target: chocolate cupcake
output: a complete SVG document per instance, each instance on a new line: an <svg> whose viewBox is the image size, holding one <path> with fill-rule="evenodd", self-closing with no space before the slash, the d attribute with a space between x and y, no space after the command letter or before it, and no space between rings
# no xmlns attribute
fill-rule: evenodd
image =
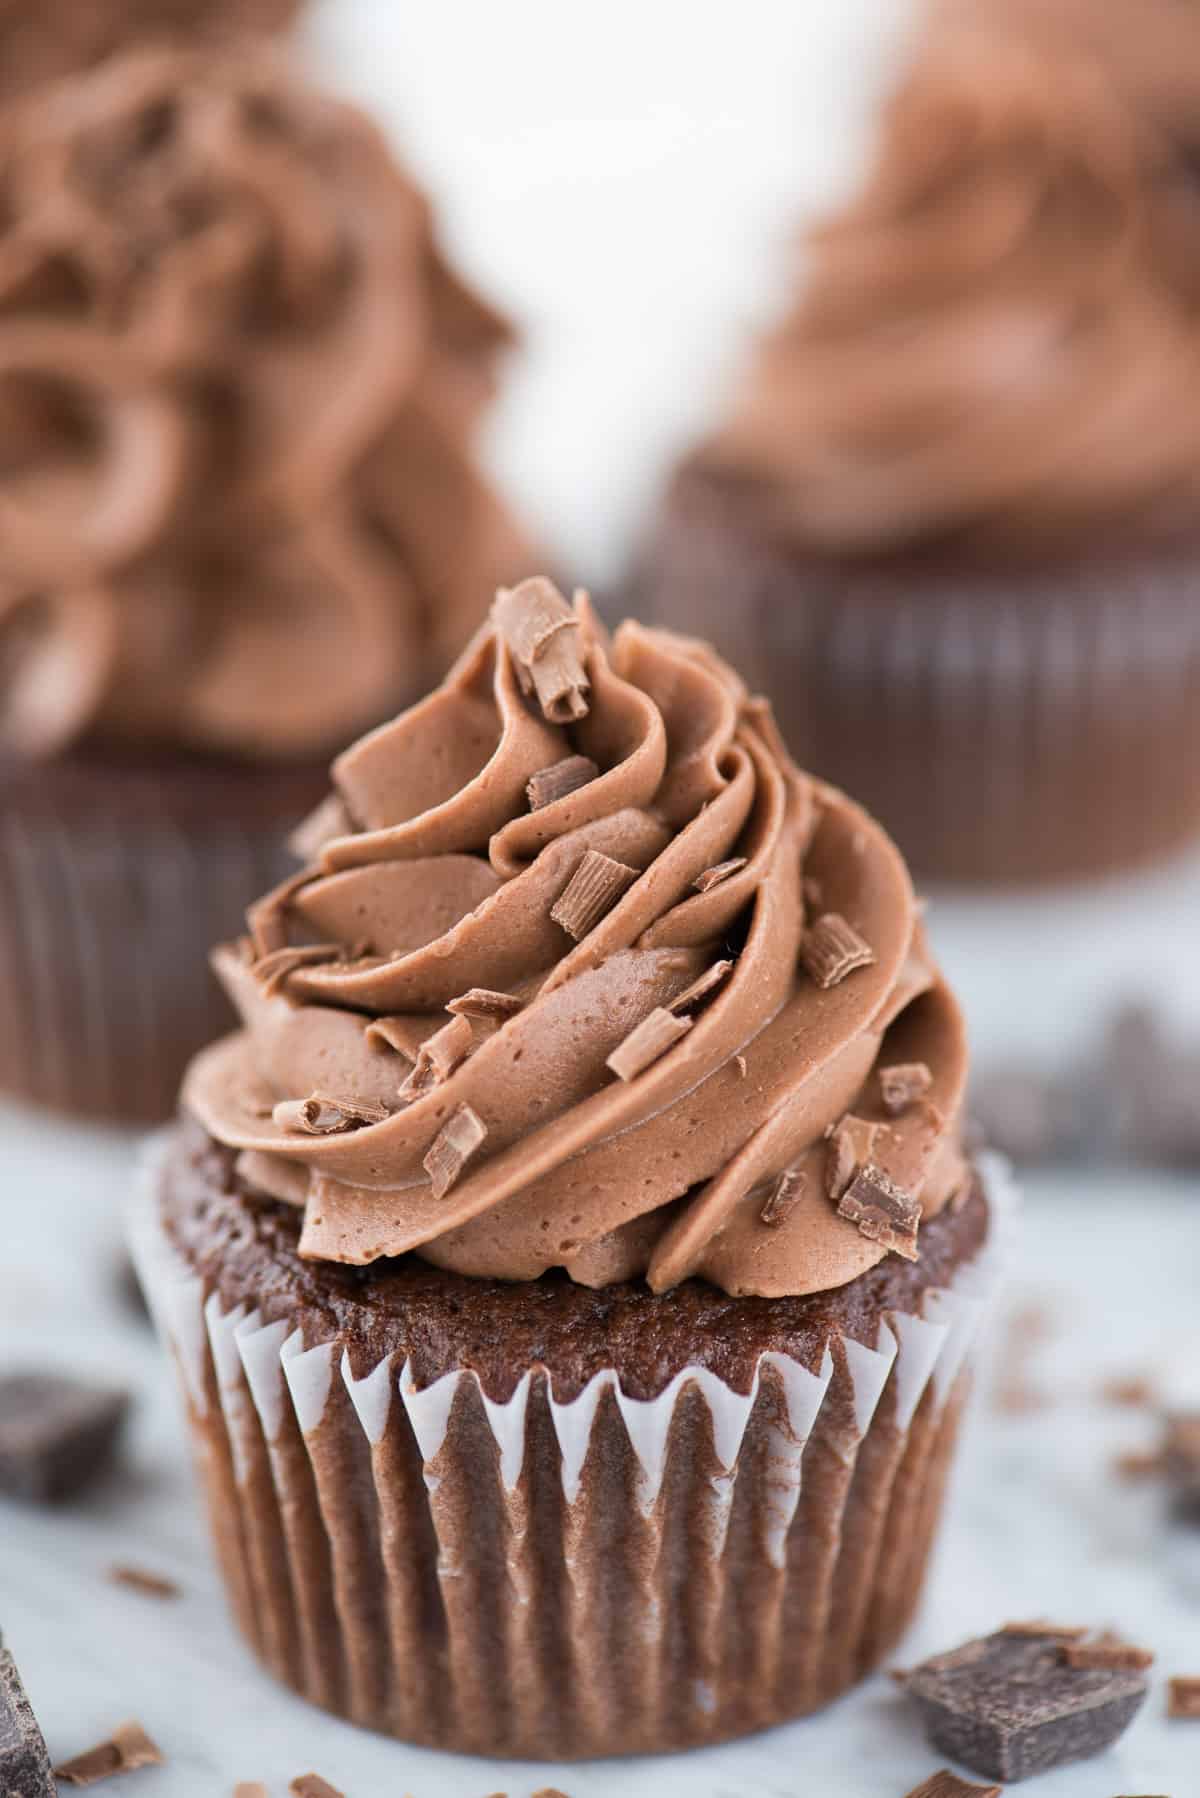
<svg viewBox="0 0 1200 1798"><path fill-rule="evenodd" d="M479 599L525 556L520 534L475 467L472 444L509 328L459 281L438 250L428 206L362 115L307 88L264 53L134 53L60 86L0 120L0 1008L5 1016L0 1088L75 1112L137 1120L168 1116L187 1057L229 1022L204 969L203 953L288 866L284 837L324 789L328 755L436 680L484 609Z"/></svg>
<svg viewBox="0 0 1200 1798"><path fill-rule="evenodd" d="M609 644L582 595L569 608L545 580L510 590L439 691L344 754L308 839L311 864L250 911L250 934L215 957L243 1028L199 1055L184 1081L183 1120L151 1160L133 1235L146 1289L177 1359L217 1547L238 1622L268 1667L315 1702L401 1738L454 1749L543 1759L684 1748L753 1730L822 1706L878 1662L904 1629L918 1598L968 1380L967 1350L991 1281L1004 1195L963 1157L959 1126L966 1060L961 1017L927 952L904 862L866 812L793 766L765 707L703 643L626 623Z"/></svg>
<svg viewBox="0 0 1200 1798"><path fill-rule="evenodd" d="M720 430L677 472L652 535L638 585L655 619L708 633L763 683L800 758L864 797L921 872L988 882L1103 873L1177 850L1200 830L1200 610L1195 603L1200 436L1193 396L1200 345L1200 226L1194 137L1181 136L1179 112L1151 102L1149 79L1120 73L1116 31L1098 35L1090 56L1065 34L1025 35L1016 9L1005 32L942 26L891 102L874 168L858 196L814 233L802 294L759 353ZM1200 57L1200 12L1175 7L1176 23ZM1157 8L1116 8L1131 36Z"/></svg>

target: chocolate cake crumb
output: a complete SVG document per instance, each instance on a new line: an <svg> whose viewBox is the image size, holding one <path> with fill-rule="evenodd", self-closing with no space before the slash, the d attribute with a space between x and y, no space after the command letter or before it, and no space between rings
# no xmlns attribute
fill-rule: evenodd
<svg viewBox="0 0 1200 1798"><path fill-rule="evenodd" d="M875 954L866 942L839 913L827 912L817 919L801 940L799 955L802 966L820 988L828 989L837 985L851 973L874 963Z"/></svg>
<svg viewBox="0 0 1200 1798"><path fill-rule="evenodd" d="M783 1171L778 1177L760 1212L760 1218L763 1224L773 1228L782 1223L794 1208L804 1194L807 1176L801 1169L793 1167Z"/></svg>
<svg viewBox="0 0 1200 1798"><path fill-rule="evenodd" d="M482 988L473 988L449 1002L445 1009L453 1014L467 1017L506 1019L519 1013L524 1007L524 1001L506 993Z"/></svg>
<svg viewBox="0 0 1200 1798"><path fill-rule="evenodd" d="M345 1798L343 1794L320 1776L312 1772L294 1778L289 1785L289 1792L296 1798Z"/></svg>
<svg viewBox="0 0 1200 1798"><path fill-rule="evenodd" d="M384 1106L368 1102L342 1100L319 1094L313 1094L302 1100L281 1101L273 1107L272 1116L275 1123L284 1129L315 1135L341 1134L384 1121L389 1114Z"/></svg>
<svg viewBox="0 0 1200 1798"><path fill-rule="evenodd" d="M56 1798L56 1787L45 1742L27 1697L13 1658L0 1641L0 1792L18 1794L23 1798Z"/></svg>
<svg viewBox="0 0 1200 1798"><path fill-rule="evenodd" d="M746 857L734 857L706 869L694 880L693 885L697 891L704 893L709 891L749 864Z"/></svg>
<svg viewBox="0 0 1200 1798"><path fill-rule="evenodd" d="M469 1056L474 1046L474 1034L469 1016L458 1014L421 1043L413 1069L399 1090L399 1097L406 1101L414 1100L448 1079Z"/></svg>
<svg viewBox="0 0 1200 1798"><path fill-rule="evenodd" d="M901 1116L916 1101L925 1097L932 1087L933 1074L925 1062L913 1062L881 1067L879 1071L879 1082L884 1109L892 1116Z"/></svg>
<svg viewBox="0 0 1200 1798"><path fill-rule="evenodd" d="M109 1739L90 1750L55 1768L55 1775L59 1782L76 1787L87 1787L112 1777L154 1765L165 1765L165 1757L138 1722L131 1720L119 1725Z"/></svg>
<svg viewBox="0 0 1200 1798"><path fill-rule="evenodd" d="M128 1407L128 1394L117 1389L101 1388L65 1375L17 1372L0 1377L0 1492L32 1502L54 1502L74 1496L110 1465Z"/></svg>
<svg viewBox="0 0 1200 1798"><path fill-rule="evenodd" d="M606 1066L623 1081L630 1081L656 1061L691 1029L694 1021L691 1017L678 1017L664 1007L658 1007L641 1022L606 1059Z"/></svg>
<svg viewBox="0 0 1200 1798"><path fill-rule="evenodd" d="M1168 1682L1168 1717L1175 1720L1200 1720L1200 1676L1174 1676Z"/></svg>
<svg viewBox="0 0 1200 1798"><path fill-rule="evenodd" d="M667 1009L675 1015L694 1009L719 986L724 982L734 965L733 960L725 959L714 963L689 986L668 1003Z"/></svg>
<svg viewBox="0 0 1200 1798"><path fill-rule="evenodd" d="M584 855L566 887L551 909L550 917L577 941L585 937L606 914L638 877L638 871L598 851L589 849Z"/></svg>
<svg viewBox="0 0 1200 1798"><path fill-rule="evenodd" d="M423 1160L423 1166L430 1176L434 1198L442 1198L453 1187L467 1163L478 1150L486 1138L486 1127L475 1111L464 1103L455 1112L434 1141Z"/></svg>
<svg viewBox="0 0 1200 1798"><path fill-rule="evenodd" d="M526 793L531 812L536 812L577 791L597 778L599 774L598 765L589 757L577 754L569 756L534 774L526 784Z"/></svg>
<svg viewBox="0 0 1200 1798"><path fill-rule="evenodd" d="M180 1587L172 1580L129 1564L115 1564L109 1571L109 1580L147 1596L165 1600L180 1597Z"/></svg>
<svg viewBox="0 0 1200 1798"><path fill-rule="evenodd" d="M917 1259L917 1241L921 1215L920 1200L897 1184L879 1167L869 1163L861 1168L838 1202L838 1214L856 1224L862 1235L909 1260Z"/></svg>
<svg viewBox="0 0 1200 1798"><path fill-rule="evenodd" d="M565 725L588 716L590 683L581 657L579 643L580 617L546 577L531 577L512 589L500 589L492 609L492 619L508 645L524 693L535 694L546 720Z"/></svg>
<svg viewBox="0 0 1200 1798"><path fill-rule="evenodd" d="M944 1769L935 1773L908 1794L906 1798L1002 1798L1002 1789L999 1785L981 1786L964 1781L950 1770Z"/></svg>

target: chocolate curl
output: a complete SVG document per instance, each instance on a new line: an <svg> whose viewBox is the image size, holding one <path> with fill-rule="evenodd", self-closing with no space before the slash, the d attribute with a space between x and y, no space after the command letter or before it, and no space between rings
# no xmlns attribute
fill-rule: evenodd
<svg viewBox="0 0 1200 1798"><path fill-rule="evenodd" d="M598 851L588 850L579 863L570 881L550 911L550 917L578 942L589 933L638 877L638 871Z"/></svg>
<svg viewBox="0 0 1200 1798"><path fill-rule="evenodd" d="M456 1015L449 1023L443 1026L421 1045L415 1065L400 1090L400 1097L405 1100L414 1100L449 1078L471 1052L475 1037L468 1015Z"/></svg>
<svg viewBox="0 0 1200 1798"><path fill-rule="evenodd" d="M572 755L534 774L526 785L526 793L531 811L538 811L578 790L596 779L599 773L598 765L588 756Z"/></svg>
<svg viewBox="0 0 1200 1798"><path fill-rule="evenodd" d="M799 960L815 983L822 989L828 989L840 983L849 973L872 964L876 958L871 948L840 914L828 912L818 919L801 940Z"/></svg>
<svg viewBox="0 0 1200 1798"><path fill-rule="evenodd" d="M607 1058L606 1064L621 1080L628 1082L656 1061L692 1028L693 1020L689 1017L677 1016L663 1006L652 1011Z"/></svg>
<svg viewBox="0 0 1200 1798"><path fill-rule="evenodd" d="M339 1100L314 1093L306 1099L283 1101L275 1105L272 1112L274 1122L282 1128L314 1135L337 1134L383 1122L389 1114L382 1105Z"/></svg>
<svg viewBox="0 0 1200 1798"><path fill-rule="evenodd" d="M513 658L523 692L535 693L545 718L552 723L569 724L588 716L590 683L582 661L579 638L581 620L552 583L544 577L533 577L510 589L500 589L492 609L493 623L502 635Z"/></svg>
<svg viewBox="0 0 1200 1798"><path fill-rule="evenodd" d="M132 1720L119 1725L109 1740L55 1768L55 1776L61 1783L76 1787L86 1787L116 1775L153 1765L164 1764L164 1755L139 1724Z"/></svg>
<svg viewBox="0 0 1200 1798"><path fill-rule="evenodd" d="M444 1197L456 1183L467 1163L483 1144L487 1134L486 1127L475 1111L467 1104L460 1106L434 1141L423 1160L423 1166L430 1176L433 1194L436 1199Z"/></svg>

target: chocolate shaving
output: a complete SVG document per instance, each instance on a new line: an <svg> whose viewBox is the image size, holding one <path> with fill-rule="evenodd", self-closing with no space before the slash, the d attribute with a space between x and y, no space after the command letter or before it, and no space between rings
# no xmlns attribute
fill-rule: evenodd
<svg viewBox="0 0 1200 1798"><path fill-rule="evenodd" d="M1170 1679L1168 1685L1168 1718L1180 1720L1200 1720L1200 1676L1175 1676Z"/></svg>
<svg viewBox="0 0 1200 1798"><path fill-rule="evenodd" d="M267 1787L260 1782L252 1781L250 1782L239 1782L234 1786L233 1798L269 1798Z"/></svg>
<svg viewBox="0 0 1200 1798"><path fill-rule="evenodd" d="M279 991L292 973L301 968L339 960L342 954L341 946L335 942L302 946L286 947L272 951L256 960L253 971L262 984L264 993L269 996Z"/></svg>
<svg viewBox="0 0 1200 1798"><path fill-rule="evenodd" d="M692 1010L713 991L724 982L734 965L733 961L726 959L714 963L689 986L668 1003L667 1009L676 1014Z"/></svg>
<svg viewBox="0 0 1200 1798"><path fill-rule="evenodd" d="M296 1798L345 1798L343 1794L320 1776L312 1772L294 1778L289 1785L289 1792Z"/></svg>
<svg viewBox="0 0 1200 1798"><path fill-rule="evenodd" d="M1104 1402L1115 1406L1129 1408L1147 1408L1154 1402L1155 1390L1152 1380L1146 1375L1125 1375L1108 1378L1100 1387L1100 1396Z"/></svg>
<svg viewBox="0 0 1200 1798"><path fill-rule="evenodd" d="M590 681L583 664L579 642L581 619L546 577L532 577L512 589L500 589L492 609L493 621L504 637L514 661L524 693L535 693L546 720L565 725L587 716Z"/></svg>
<svg viewBox="0 0 1200 1798"><path fill-rule="evenodd" d="M715 865L702 872L693 882L695 889L702 893L709 891L749 864L746 857L734 857Z"/></svg>
<svg viewBox="0 0 1200 1798"><path fill-rule="evenodd" d="M384 1122L390 1114L386 1108L373 1102L345 1101L314 1093L305 1099L282 1101L274 1106L272 1114L275 1123L283 1129L314 1135L338 1134Z"/></svg>
<svg viewBox="0 0 1200 1798"><path fill-rule="evenodd" d="M469 1105L463 1104L455 1112L434 1141L424 1158L423 1165L430 1176L434 1198L440 1199L453 1187L467 1163L476 1153L486 1138L486 1127L478 1115Z"/></svg>
<svg viewBox="0 0 1200 1798"><path fill-rule="evenodd" d="M748 1065L745 1056L739 1053L733 1057L735 1066L738 1068L740 1078L745 1079L748 1075Z"/></svg>
<svg viewBox="0 0 1200 1798"><path fill-rule="evenodd" d="M852 1182L858 1169L869 1161L879 1126L847 1112L830 1133L826 1164L826 1191L831 1201L838 1202Z"/></svg>
<svg viewBox="0 0 1200 1798"><path fill-rule="evenodd" d="M131 1720L120 1725L109 1740L55 1768L55 1776L62 1783L76 1787L86 1787L113 1776L153 1765L164 1765L164 1756L138 1722Z"/></svg>
<svg viewBox="0 0 1200 1798"><path fill-rule="evenodd" d="M900 1116L916 1101L924 1098L931 1088L933 1077L930 1068L923 1062L893 1064L879 1069L879 1082L884 1109L892 1116Z"/></svg>
<svg viewBox="0 0 1200 1798"><path fill-rule="evenodd" d="M174 1581L132 1565L116 1564L109 1571L109 1577L114 1583L122 1585L149 1597L164 1600L177 1598L180 1594L180 1588Z"/></svg>
<svg viewBox="0 0 1200 1798"><path fill-rule="evenodd" d="M514 1016L524 1009L524 1001L506 993L482 988L471 988L459 997L452 1000L444 1008L452 1014L487 1019L505 1019Z"/></svg>
<svg viewBox="0 0 1200 1798"><path fill-rule="evenodd" d="M1091 1640L1065 1642L1060 1650L1060 1658L1067 1666L1082 1670L1115 1670L1142 1671L1153 1665L1155 1658L1154 1654L1125 1641L1111 1633L1106 1632Z"/></svg>
<svg viewBox="0 0 1200 1798"><path fill-rule="evenodd" d="M576 940L582 940L606 914L638 877L638 871L600 852L589 849L579 863L571 879L551 910L550 917Z"/></svg>
<svg viewBox="0 0 1200 1798"><path fill-rule="evenodd" d="M1033 1639L1047 1639L1058 1642L1072 1642L1081 1640L1089 1634L1088 1626L1057 1626L1044 1619L1024 1621L1013 1621L1003 1624L997 1633L1004 1636Z"/></svg>
<svg viewBox="0 0 1200 1798"><path fill-rule="evenodd" d="M869 1163L862 1167L838 1203L838 1214L856 1224L862 1235L909 1260L917 1260L917 1239L921 1215L920 1200L899 1186L879 1167Z"/></svg>
<svg viewBox="0 0 1200 1798"><path fill-rule="evenodd" d="M871 965L875 960L874 951L840 914L828 911L816 921L802 938L799 955L801 964L816 984L824 990L834 987L855 970Z"/></svg>
<svg viewBox="0 0 1200 1798"><path fill-rule="evenodd" d="M412 1101L447 1080L467 1058L474 1044L474 1035L469 1017L458 1015L426 1040L419 1049L416 1063L400 1090L401 1100Z"/></svg>
<svg viewBox="0 0 1200 1798"><path fill-rule="evenodd" d="M1118 1477L1131 1481L1160 1477L1164 1471L1164 1457L1160 1451L1129 1451L1116 1456L1113 1464L1114 1470Z"/></svg>
<svg viewBox="0 0 1200 1798"><path fill-rule="evenodd" d="M778 1177L760 1212L760 1219L763 1224L772 1227L780 1225L795 1207L803 1195L806 1184L806 1175L801 1169L793 1167L783 1171Z"/></svg>
<svg viewBox="0 0 1200 1798"><path fill-rule="evenodd" d="M568 757L534 774L527 783L526 792L531 811L538 811L568 796L596 779L599 773L598 765L588 757L576 754Z"/></svg>
<svg viewBox="0 0 1200 1798"><path fill-rule="evenodd" d="M908 1794L906 1798L1002 1798L1002 1788L998 1785L982 1786L967 1782L949 1770L944 1769L933 1774Z"/></svg>
<svg viewBox="0 0 1200 1798"><path fill-rule="evenodd" d="M693 1019L676 1015L660 1006L650 1013L607 1058L605 1065L623 1081L629 1082L655 1062L692 1028Z"/></svg>

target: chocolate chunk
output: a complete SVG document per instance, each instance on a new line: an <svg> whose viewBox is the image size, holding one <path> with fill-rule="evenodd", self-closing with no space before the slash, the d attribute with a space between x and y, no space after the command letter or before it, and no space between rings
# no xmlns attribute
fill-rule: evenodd
<svg viewBox="0 0 1200 1798"><path fill-rule="evenodd" d="M62 1783L76 1787L86 1787L114 1776L154 1765L164 1764L164 1756L138 1722L131 1720L119 1726L108 1740L55 1768L55 1776Z"/></svg>
<svg viewBox="0 0 1200 1798"><path fill-rule="evenodd" d="M650 1013L607 1058L606 1065L622 1080L628 1082L654 1063L692 1028L693 1020L689 1017L679 1017L660 1006Z"/></svg>
<svg viewBox="0 0 1200 1798"><path fill-rule="evenodd" d="M546 720L564 725L587 716L590 682L582 661L579 642L581 619L546 577L532 577L512 589L500 589L492 609L492 620L508 645L524 693L536 695Z"/></svg>
<svg viewBox="0 0 1200 1798"><path fill-rule="evenodd" d="M879 1167L869 1163L860 1169L838 1203L838 1214L856 1224L862 1235L909 1260L915 1260L918 1254L917 1241L921 1215L920 1200L899 1186Z"/></svg>
<svg viewBox="0 0 1200 1798"><path fill-rule="evenodd" d="M131 1565L119 1564L109 1569L109 1578L115 1583L125 1586L146 1596L164 1600L177 1598L180 1594L180 1587L171 1580Z"/></svg>
<svg viewBox="0 0 1200 1798"><path fill-rule="evenodd" d="M748 865L746 857L734 857L713 866L701 873L693 882L695 889L702 893L709 891Z"/></svg>
<svg viewBox="0 0 1200 1798"><path fill-rule="evenodd" d="M906 1798L1002 1798L1002 1789L999 1785L981 1786L966 1782L949 1770L942 1770L935 1773L908 1794Z"/></svg>
<svg viewBox="0 0 1200 1798"><path fill-rule="evenodd" d="M421 1045L413 1069L399 1090L399 1096L405 1100L414 1100L449 1078L468 1057L474 1045L474 1034L468 1015L456 1015Z"/></svg>
<svg viewBox="0 0 1200 1798"><path fill-rule="evenodd" d="M56 1798L56 1787L46 1746L11 1655L0 1642L0 1793L13 1793L22 1798Z"/></svg>
<svg viewBox="0 0 1200 1798"><path fill-rule="evenodd" d="M567 886L551 909L550 917L578 941L585 937L606 914L638 877L638 871L598 851L588 850L579 863Z"/></svg>
<svg viewBox="0 0 1200 1798"><path fill-rule="evenodd" d="M910 1673L906 1688L920 1706L932 1744L940 1751L989 1779L1014 1782L1099 1752L1118 1740L1144 1702L1148 1683L1143 1669L1072 1667L1063 1659L1063 1635L1024 1633L1025 1625L1000 1631L934 1658Z"/></svg>
<svg viewBox="0 0 1200 1798"><path fill-rule="evenodd" d="M871 965L875 959L874 951L840 914L828 911L820 917L803 936L800 947L800 962L816 984L823 989L833 988L855 970Z"/></svg>
<svg viewBox="0 0 1200 1798"><path fill-rule="evenodd" d="M829 1198L836 1202L841 1198L852 1182L858 1169L870 1160L878 1126L847 1112L831 1132L826 1162L826 1188Z"/></svg>
<svg viewBox="0 0 1200 1798"><path fill-rule="evenodd" d="M712 992L725 981L734 964L732 960L726 959L713 964L682 992L669 1002L667 1009L677 1015L694 1009Z"/></svg>
<svg viewBox="0 0 1200 1798"><path fill-rule="evenodd" d="M1175 1720L1200 1720L1200 1676L1175 1676L1170 1679L1168 1686L1168 1716Z"/></svg>
<svg viewBox="0 0 1200 1798"><path fill-rule="evenodd" d="M390 1115L384 1107L375 1103L341 1100L316 1093L303 1100L282 1101L274 1106L272 1114L275 1123L282 1128L314 1135L340 1134L382 1122Z"/></svg>
<svg viewBox="0 0 1200 1798"><path fill-rule="evenodd" d="M524 1007L524 1001L511 995L489 989L472 988L459 997L450 1001L445 1009L453 1014L486 1019L506 1019L519 1013Z"/></svg>
<svg viewBox="0 0 1200 1798"><path fill-rule="evenodd" d="M878 1072L883 1107L892 1116L902 1115L914 1102L925 1097L932 1086L932 1072L925 1062L913 1062L881 1067Z"/></svg>
<svg viewBox="0 0 1200 1798"><path fill-rule="evenodd" d="M478 1150L486 1138L486 1127L478 1115L469 1105L463 1104L455 1112L434 1141L423 1160L423 1166L430 1176L434 1197L440 1199L453 1187L467 1163Z"/></svg>
<svg viewBox="0 0 1200 1798"><path fill-rule="evenodd" d="M773 1227L782 1223L803 1196L807 1176L800 1168L789 1168L779 1175L760 1211L760 1218L763 1224Z"/></svg>
<svg viewBox="0 0 1200 1798"><path fill-rule="evenodd" d="M343 1794L314 1772L294 1778L289 1785L289 1792L296 1798L344 1798Z"/></svg>
<svg viewBox="0 0 1200 1798"><path fill-rule="evenodd" d="M99 1387L65 1376L20 1372L0 1378L0 1492L31 1501L52 1502L73 1496L109 1466L128 1406L128 1394L114 1389Z"/></svg>
<svg viewBox="0 0 1200 1798"><path fill-rule="evenodd" d="M577 754L568 757L534 774L527 783L526 792L531 811L538 811L569 795L595 780L599 773L598 765L589 757Z"/></svg>

